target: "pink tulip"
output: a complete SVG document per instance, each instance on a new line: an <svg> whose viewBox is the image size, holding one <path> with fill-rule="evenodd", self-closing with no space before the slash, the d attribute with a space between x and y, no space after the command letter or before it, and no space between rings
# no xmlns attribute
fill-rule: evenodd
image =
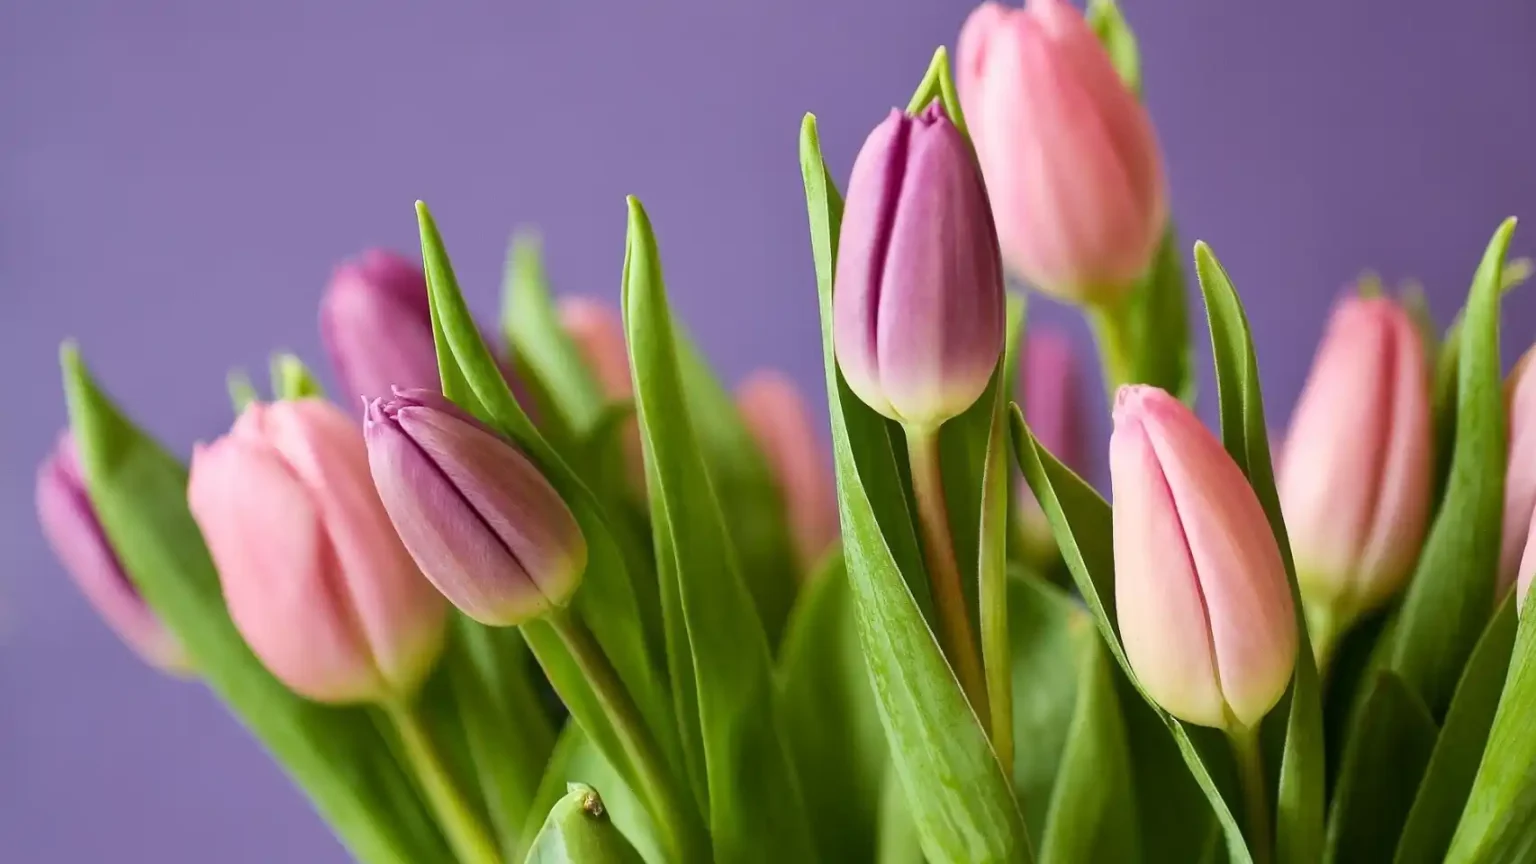
<svg viewBox="0 0 1536 864"><path fill-rule="evenodd" d="M1527 545L1527 532L1536 511L1536 376L1529 373L1532 357L1536 355L1535 345L1522 357L1510 374L1506 387L1506 401L1509 431L1508 460L1505 488L1503 526L1499 579L1499 597L1519 579L1522 599L1530 577L1530 568L1536 561L1522 558L1522 548L1527 556L1531 554Z"/></svg>
<svg viewBox="0 0 1536 864"><path fill-rule="evenodd" d="M1411 573L1424 539L1430 505L1433 455L1430 395L1424 352L1419 332L1407 312L1388 297L1347 297L1337 305L1292 418L1277 484L1303 595L1310 612L1332 616L1335 627L1377 607L1401 589Z"/></svg>
<svg viewBox="0 0 1536 864"><path fill-rule="evenodd" d="M392 386L437 388L439 381L426 281L421 266L385 250L370 250L336 268L323 298L320 312L322 339L340 380L344 401L388 395Z"/></svg>
<svg viewBox="0 0 1536 864"><path fill-rule="evenodd" d="M561 299L559 306L561 322L575 343L604 396L611 401L625 401L632 398L632 384L623 323L617 311L608 305L588 298L572 296Z"/></svg>
<svg viewBox="0 0 1536 864"><path fill-rule="evenodd" d="M1121 388L1116 401L1110 455L1114 499L1113 528L1118 624L1128 658L1144 690L1168 712L1190 723L1227 729L1252 729L1285 693L1293 668L1298 644L1293 605L1282 558L1264 510L1238 466L1188 408L1166 392L1145 385Z"/></svg>
<svg viewBox="0 0 1536 864"><path fill-rule="evenodd" d="M737 402L745 423L765 455L782 492L799 560L803 570L814 565L838 537L839 523L836 493L828 457L815 431L809 412L797 389L786 377L776 372L760 371L751 376L738 390Z"/></svg>
<svg viewBox="0 0 1536 864"><path fill-rule="evenodd" d="M362 435L354 422L335 405L314 399L249 406L227 436L194 451L188 495L192 510L220 572L226 603L237 627L266 668L297 693L324 702L379 701L411 695L436 661L445 633L447 604L418 570L396 534L374 488Z"/></svg>
<svg viewBox="0 0 1536 864"><path fill-rule="evenodd" d="M36 486L36 506L44 535L78 588L110 628L145 662L160 670L180 675L192 668L183 646L149 607L126 574L99 521L87 491L84 474L72 434L65 431L38 471Z"/></svg>
<svg viewBox="0 0 1536 864"><path fill-rule="evenodd" d="M1083 409L1077 364L1070 339L1060 330L1044 328L1030 332L1026 337L1020 372L1020 391L1025 418L1038 441L1054 456L1074 471L1083 471ZM1052 535L1044 513L1026 484L1020 483L1023 526L1032 547L1054 549Z"/></svg>
<svg viewBox="0 0 1536 864"><path fill-rule="evenodd" d="M1077 303L1110 305L1120 300L1148 268L1161 240L1168 214L1166 183L1155 133L1145 110L1119 77L1109 57L1081 14L1065 0L1029 0L1026 9L1011 9L994 2L983 3L969 17L960 35L957 86L989 191L1004 259L1011 270L1048 294Z"/></svg>

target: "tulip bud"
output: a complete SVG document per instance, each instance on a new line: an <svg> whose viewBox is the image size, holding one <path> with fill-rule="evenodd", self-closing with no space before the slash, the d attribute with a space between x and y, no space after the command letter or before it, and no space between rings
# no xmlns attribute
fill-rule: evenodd
<svg viewBox="0 0 1536 864"><path fill-rule="evenodd" d="M806 405L794 385L781 374L760 370L743 383L738 390L737 402L744 421L765 456L780 487L798 558L803 569L814 565L838 537L839 523L836 494L829 461L816 434Z"/></svg>
<svg viewBox="0 0 1536 864"><path fill-rule="evenodd" d="M1047 450L1068 467L1076 471L1083 471L1083 410L1077 367L1071 343L1065 333L1052 329L1044 329L1027 334L1021 366L1020 388L1024 414L1034 436ZM1022 526L1028 549L1038 557L1055 548L1053 536L1045 515L1027 484L1020 482L1020 497Z"/></svg>
<svg viewBox="0 0 1536 864"><path fill-rule="evenodd" d="M1432 465L1430 388L1420 334L1408 314L1390 298L1350 296L1338 303L1293 416L1277 484L1305 604L1317 624L1319 613L1332 617L1335 628L1380 605L1403 587L1416 561L1426 530L1431 497Z"/></svg>
<svg viewBox="0 0 1536 864"><path fill-rule="evenodd" d="M1163 390L1145 386L1122 387L1116 399L1110 454L1113 495L1113 535L1118 623L1127 656L1144 690L1165 709L1186 722L1227 729L1255 727L1286 691L1295 661L1297 637L1292 600L1280 551L1262 506L1238 466L1190 410Z"/></svg>
<svg viewBox="0 0 1536 864"><path fill-rule="evenodd" d="M143 661L160 670L179 675L188 673L192 667L181 643L153 613L126 574L99 521L87 490L73 435L66 431L38 470L36 486L36 505L43 532L55 553L84 596L106 623Z"/></svg>
<svg viewBox="0 0 1536 864"><path fill-rule="evenodd" d="M437 388L439 380L426 280L420 267L395 253L372 249L336 268L321 305L321 336L341 383L344 396L370 398L389 393L391 386Z"/></svg>
<svg viewBox="0 0 1536 864"><path fill-rule="evenodd" d="M1530 576L1529 568L1536 564L1536 559L1524 560L1521 549L1527 549L1527 533L1536 512L1536 375L1530 374L1531 358L1536 355L1535 345L1516 364L1506 384L1506 400L1509 445L1505 489L1498 597L1502 598L1510 586L1520 580L1522 602Z"/></svg>
<svg viewBox="0 0 1536 864"><path fill-rule="evenodd" d="M217 565L229 613L250 647L276 677L297 693L324 702L382 701L409 696L420 685L441 651L446 625L446 603L421 575L392 528L371 480L363 439L350 417L333 405L315 398L270 404L253 403L242 414L229 435L194 451L188 495L191 508Z"/></svg>
<svg viewBox="0 0 1536 864"><path fill-rule="evenodd" d="M1145 109L1117 74L1111 59L1080 13L1064 0L1029 0L1026 9L1011 9L989 1L972 12L960 35L957 87L990 194L1003 256L1008 268L1044 292L1074 303L1104 305L1120 301L1148 268L1159 245L1168 215L1166 183L1154 130Z"/></svg>
<svg viewBox="0 0 1536 864"><path fill-rule="evenodd" d="M632 384L623 323L618 313L610 306L588 298L572 296L561 299L559 306L560 319L595 379L605 398L611 401L624 401L632 398Z"/></svg>
<svg viewBox="0 0 1536 864"><path fill-rule="evenodd" d="M916 118L895 111L869 135L852 170L838 248L833 309L835 354L849 387L875 411L915 428L934 428L974 404L986 386L1003 350L1005 306L1000 260L984 186L965 140L936 103Z"/></svg>
<svg viewBox="0 0 1536 864"><path fill-rule="evenodd" d="M392 399L375 399L366 410L365 433L372 476L395 528L423 572L448 600L473 619L492 626L512 626L569 603L586 568L587 552L583 533L563 501L534 465L514 447L434 392L396 390Z"/></svg>

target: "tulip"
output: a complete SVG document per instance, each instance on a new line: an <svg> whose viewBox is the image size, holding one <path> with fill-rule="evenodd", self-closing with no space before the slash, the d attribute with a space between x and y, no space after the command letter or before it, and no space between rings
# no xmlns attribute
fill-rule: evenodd
<svg viewBox="0 0 1536 864"><path fill-rule="evenodd" d="M957 88L990 194L1004 258L1009 269L1044 292L1072 303L1116 306L1150 266L1168 219L1167 189L1154 129L1144 108L1119 77L1108 55L1080 13L1064 0L1029 0L1026 9L1011 9L989 1L973 11L960 34Z"/></svg>
<svg viewBox="0 0 1536 864"><path fill-rule="evenodd" d="M841 229L833 305L835 355L850 389L874 410L913 428L932 429L968 408L983 392L998 362L1004 339L1004 289L996 239L982 181L963 138L936 103L917 118L895 111L869 135L853 167Z"/></svg>
<svg viewBox="0 0 1536 864"><path fill-rule="evenodd" d="M1043 329L1030 333L1026 338L1021 366L1020 388L1024 414L1033 434L1048 451L1069 468L1079 471L1083 469L1083 414L1077 367L1071 343L1066 334L1054 329ZM1026 484L1020 483L1021 520L1026 544L1036 558L1056 554L1051 529L1039 504Z"/></svg>
<svg viewBox="0 0 1536 864"><path fill-rule="evenodd" d="M618 313L611 306L583 297L565 297L559 303L559 313L562 324L572 339L606 399L617 402L632 399L632 384L623 323Z"/></svg>
<svg viewBox="0 0 1536 864"><path fill-rule="evenodd" d="M409 552L435 587L466 615L490 626L512 626L570 603L586 567L587 551L582 531L561 498L532 463L512 445L430 390L396 390L392 399L375 399L368 407L365 422L369 466L389 516Z"/></svg>
<svg viewBox="0 0 1536 864"><path fill-rule="evenodd" d="M353 421L338 408L317 398L271 404L253 403L243 412L229 435L194 451L188 495L192 511L217 566L230 616L251 648L273 674L296 692L320 702L394 702L413 694L439 655L446 628L446 605L416 568L392 527L372 483L362 437Z"/></svg>
<svg viewBox="0 0 1536 864"><path fill-rule="evenodd" d="M45 537L85 598L123 642L150 666L175 675L187 674L192 667L183 646L149 607L127 575L103 529L87 491L84 475L72 434L65 431L39 469L36 484L36 506Z"/></svg>
<svg viewBox="0 0 1536 864"><path fill-rule="evenodd" d="M744 421L766 458L781 491L802 572L813 566L837 538L839 527L836 493L828 460L815 431L807 406L795 386L783 375L766 370L751 375L738 389L737 402Z"/></svg>
<svg viewBox="0 0 1536 864"><path fill-rule="evenodd" d="M1529 550L1526 544L1527 532L1536 511L1536 375L1529 374L1532 356L1536 356L1536 346L1532 346L1520 360L1512 371L1506 384L1506 398L1509 446L1504 499L1502 538L1498 596L1502 598L1509 587L1519 581L1521 602L1530 576L1529 569L1536 560L1525 560L1521 549Z"/></svg>
<svg viewBox="0 0 1536 864"><path fill-rule="evenodd" d="M1321 660L1329 655L1333 641L1358 616L1379 607L1402 588L1410 574L1424 540L1431 501L1432 464L1430 387L1420 334L1407 312L1387 296L1350 296L1338 303L1293 416L1277 485L1315 646Z"/></svg>
<svg viewBox="0 0 1536 864"><path fill-rule="evenodd" d="M1110 454L1113 495L1113 536L1119 629L1128 659L1146 693L1171 714L1190 723L1227 729L1254 729L1288 687L1295 660L1297 639L1292 600L1280 551L1264 511L1246 478L1218 441L1181 402L1155 387L1122 387L1116 399Z"/></svg>
<svg viewBox="0 0 1536 864"><path fill-rule="evenodd" d="M391 386L437 388L439 381L426 281L421 267L398 255L382 250L370 250L336 268L320 307L322 338L347 398L370 398L389 393Z"/></svg>

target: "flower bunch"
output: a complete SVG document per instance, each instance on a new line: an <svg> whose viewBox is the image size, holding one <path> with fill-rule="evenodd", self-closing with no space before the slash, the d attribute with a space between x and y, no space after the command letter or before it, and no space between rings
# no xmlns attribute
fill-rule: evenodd
<svg viewBox="0 0 1536 864"><path fill-rule="evenodd" d="M1339 300L1276 459L1249 324L1231 279L1206 245L1192 259L1211 334L1218 432L1196 416L1183 267L1154 128L1143 105L1136 40L1112 1L1030 0L1023 10L984 3L961 32L956 75L941 48L911 99L868 133L842 196L822 158L813 116L801 128L800 150L822 324L832 458L795 386L767 371L729 392L670 311L656 232L632 198L618 305L552 296L535 243L517 239L508 265L504 325L491 339L471 317L435 221L418 203L423 265L377 250L337 269L321 307L321 330L341 387L333 403L298 357L277 356L268 398L236 374L232 431L194 449L189 470L146 434L97 386L72 343L62 353L71 426L37 476L43 530L102 617L148 664L207 685L271 752L361 862L1189 862L1522 861L1536 843L1536 627L1523 609L1536 561L1536 377L1523 360L1505 382L1499 364L1499 296L1525 274L1506 261L1514 220L1497 228L1454 325L1441 334L1416 299L1365 280ZM1110 504L1079 475L1091 467L1072 345L1056 332L1024 330L1024 295L1009 280L1079 306L1092 324L1108 389Z"/></svg>

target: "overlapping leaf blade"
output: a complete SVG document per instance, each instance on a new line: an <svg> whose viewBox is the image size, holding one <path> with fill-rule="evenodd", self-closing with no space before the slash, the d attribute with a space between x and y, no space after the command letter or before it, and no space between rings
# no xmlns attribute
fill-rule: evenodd
<svg viewBox="0 0 1536 864"><path fill-rule="evenodd" d="M624 304L638 412L645 446L670 659L693 666L691 682L674 674L675 687L695 686L692 707L679 700L679 710L696 707L700 745L707 791L706 813L717 861L813 861L808 821L788 752L777 726L776 696L769 645L751 595L745 583L701 454L688 403L655 240L643 208L631 197L629 236L624 275Z"/></svg>
<svg viewBox="0 0 1536 864"><path fill-rule="evenodd" d="M801 131L801 164L807 195L823 327L823 346L838 477L843 537L860 638L898 777L927 857L936 861L1029 861L1033 858L1023 820L1008 781L925 620L919 602L908 585L925 581L902 480L886 423L855 398L837 370L831 343L830 314L834 265L842 204L822 159L813 118L807 117Z"/></svg>
<svg viewBox="0 0 1536 864"><path fill-rule="evenodd" d="M548 813L565 794L572 783L581 783L600 790L605 807L613 823L648 864L669 864L662 841L645 806L599 749L577 724L569 723L561 731L547 764L522 834L530 839L538 833Z"/></svg>
<svg viewBox="0 0 1536 864"><path fill-rule="evenodd" d="M584 784L571 784L569 791L552 807L525 860L526 864L638 864L642 859L608 817L606 804L593 788Z"/></svg>
<svg viewBox="0 0 1536 864"><path fill-rule="evenodd" d="M1276 798L1276 855L1281 862L1311 864L1319 858L1324 836L1325 771L1321 689L1307 631L1298 582L1274 481L1257 363L1247 319L1237 294L1224 269L1206 244L1195 244L1196 268L1206 305L1212 342L1223 444L1245 474L1266 513L1284 562L1293 602L1299 647L1291 686L1282 705L1290 705L1284 719L1279 787ZM1271 714L1267 725L1280 722L1278 711Z"/></svg>
<svg viewBox="0 0 1536 864"><path fill-rule="evenodd" d="M353 855L369 864L408 864L446 859L449 853L442 838L417 795L412 779L402 770L366 709L327 707L302 699L272 677L244 643L225 609L216 571L186 504L187 473L178 461L135 426L95 384L72 345L63 349L64 389L92 500L104 528L137 589L188 650L201 678L232 710L301 787Z"/></svg>

